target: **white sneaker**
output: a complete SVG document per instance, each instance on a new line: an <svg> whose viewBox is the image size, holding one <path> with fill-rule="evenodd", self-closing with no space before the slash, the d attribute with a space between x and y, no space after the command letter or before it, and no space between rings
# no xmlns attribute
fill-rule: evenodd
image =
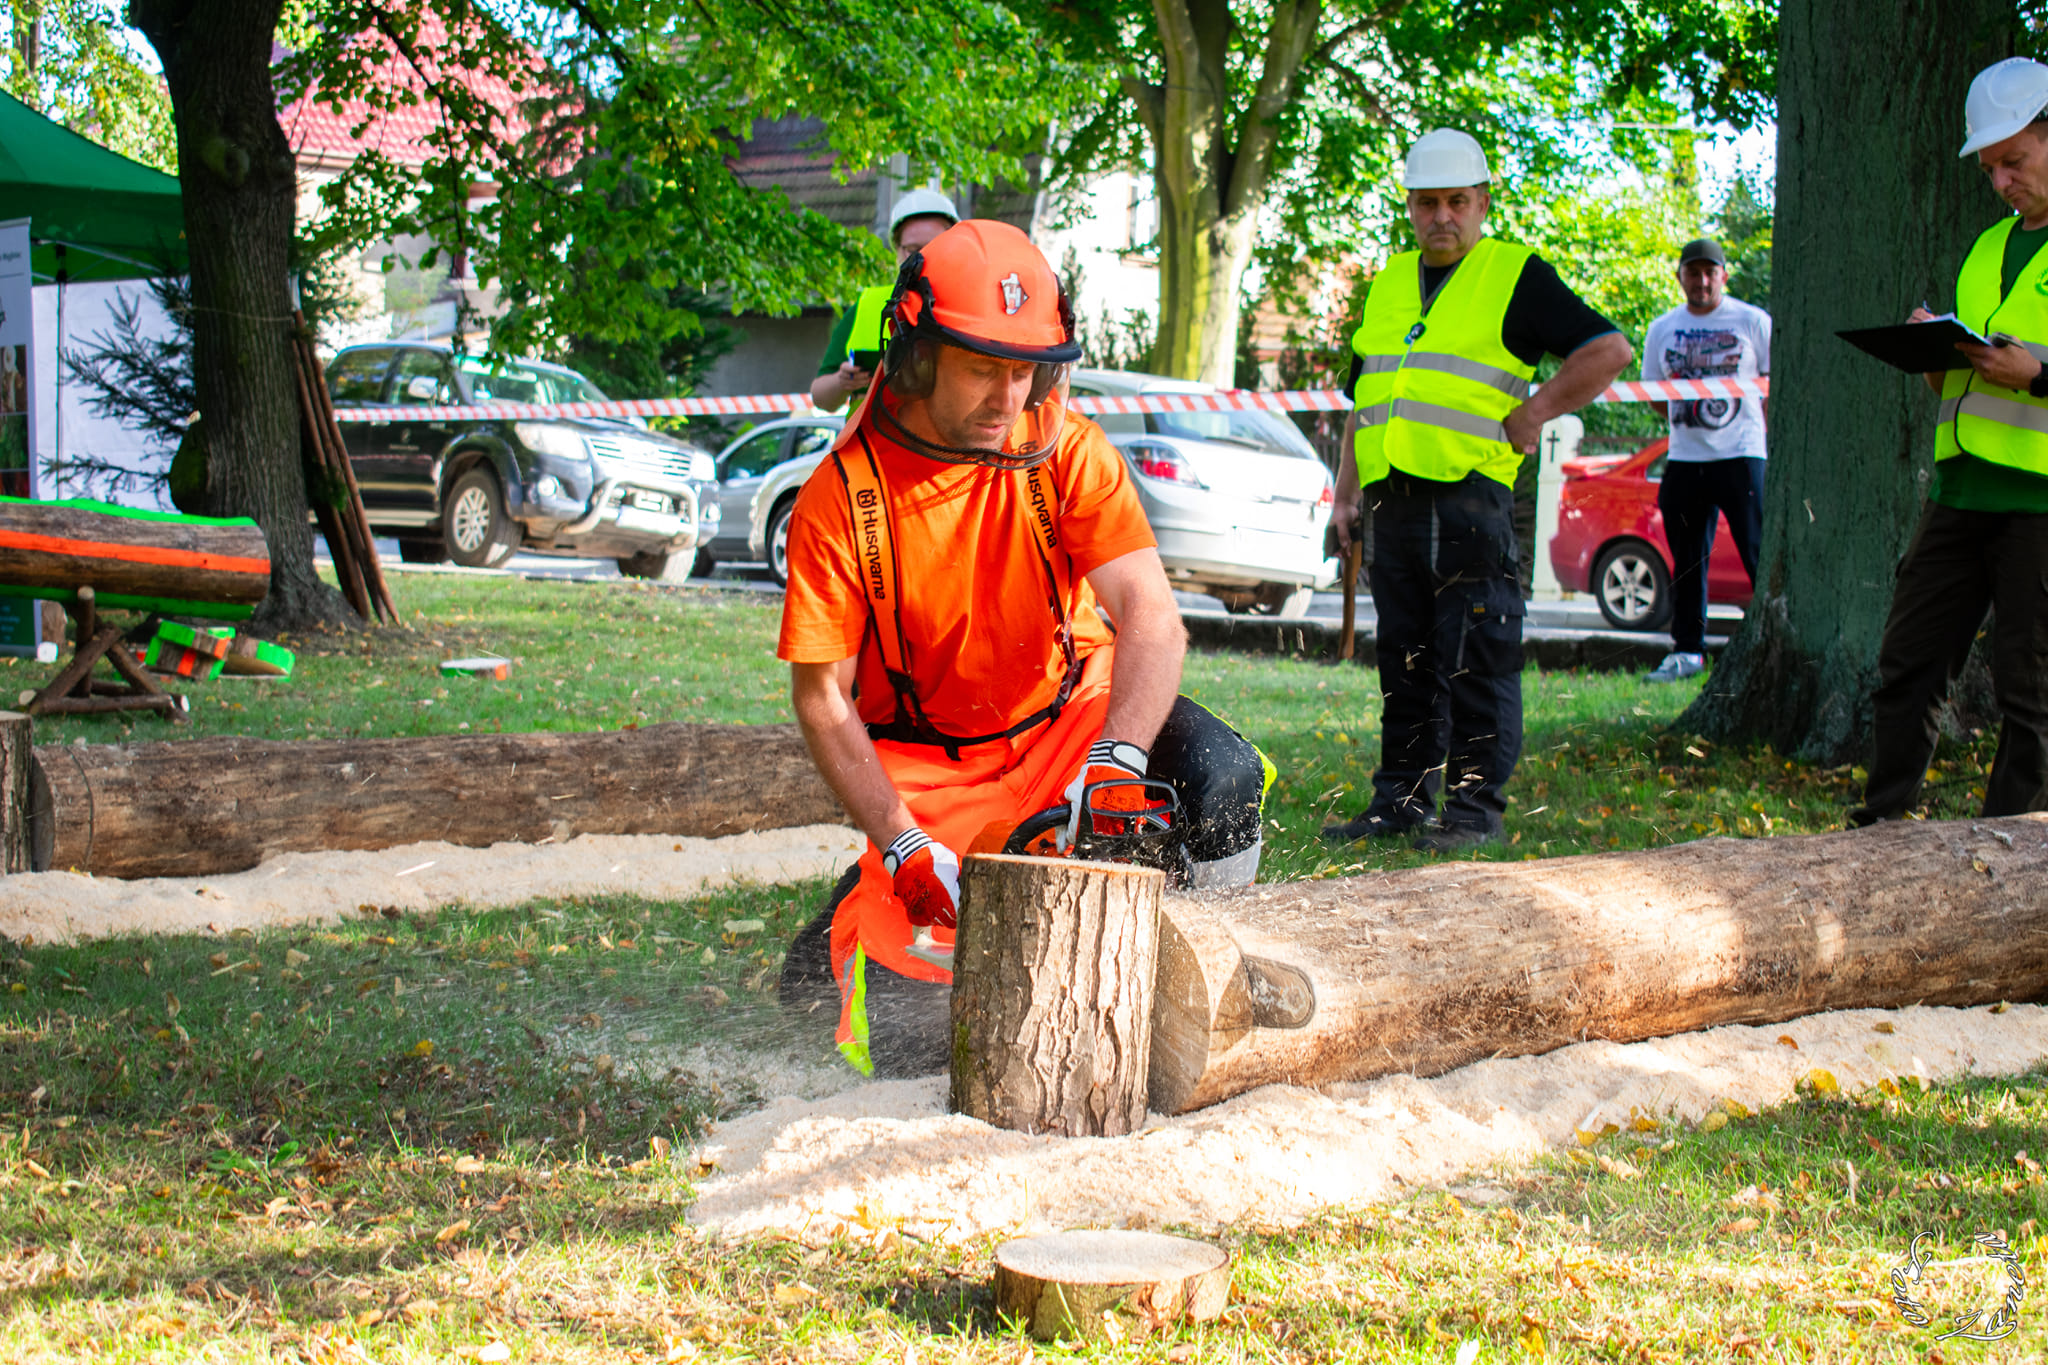
<svg viewBox="0 0 2048 1365"><path fill-rule="evenodd" d="M1705 671L1705 659L1703 654L1674 652L1668 654L1654 670L1645 675L1644 681L1652 683L1669 683L1700 674Z"/></svg>

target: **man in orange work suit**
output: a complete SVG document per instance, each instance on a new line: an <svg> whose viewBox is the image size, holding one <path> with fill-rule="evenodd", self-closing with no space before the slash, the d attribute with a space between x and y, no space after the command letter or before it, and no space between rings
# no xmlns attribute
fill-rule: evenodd
<svg viewBox="0 0 2048 1365"><path fill-rule="evenodd" d="M1164 798L1136 785L1082 791L1098 782L1151 778L1174 789L1175 880L1191 886L1247 885L1257 873L1262 802L1270 771L1251 743L1178 692L1186 634L1124 461L1096 424L1064 409L1067 371L1080 354L1060 280L1022 232L998 221L965 220L904 262L889 309L890 341L869 394L798 497L789 533L790 578L777 653L791 665L794 710L820 772L872 843L792 947L781 979L784 1002L797 1009L838 1005L840 1051L864 1073L922 1075L946 1067L952 938L959 904L959 856L1051 806L1075 809L1064 836L1118 825L1103 812L1158 813Z"/></svg>

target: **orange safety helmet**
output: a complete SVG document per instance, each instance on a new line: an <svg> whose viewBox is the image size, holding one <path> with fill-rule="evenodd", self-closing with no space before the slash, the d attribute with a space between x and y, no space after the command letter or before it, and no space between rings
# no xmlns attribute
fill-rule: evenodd
<svg viewBox="0 0 2048 1365"><path fill-rule="evenodd" d="M1064 404L1055 400L1082 351L1076 339L1071 304L1057 275L1023 231L1000 221L969 219L951 227L902 264L885 316L891 330L881 374L890 391L904 398L928 397L936 382L938 345L948 345L984 355L1031 364L1036 368L1024 411L1000 449L943 447L909 432L883 402L874 409L896 440L940 462L1022 470L1043 462L1054 450L1064 422Z"/></svg>

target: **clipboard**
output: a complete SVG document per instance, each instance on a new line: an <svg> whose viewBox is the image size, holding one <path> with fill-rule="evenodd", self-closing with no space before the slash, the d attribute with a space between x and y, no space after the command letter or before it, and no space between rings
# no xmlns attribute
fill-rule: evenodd
<svg viewBox="0 0 2048 1365"><path fill-rule="evenodd" d="M1949 314L1923 322L1837 331L1837 335L1872 356L1906 373L1920 374L1969 368L1969 362L1955 347L1958 342L1991 346L1995 340L1979 334Z"/></svg>

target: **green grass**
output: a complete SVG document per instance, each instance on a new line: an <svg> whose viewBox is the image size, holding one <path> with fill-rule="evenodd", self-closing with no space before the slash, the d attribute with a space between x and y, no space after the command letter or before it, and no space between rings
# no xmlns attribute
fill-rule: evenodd
<svg viewBox="0 0 2048 1365"><path fill-rule="evenodd" d="M339 926L0 947L0 1360L369 1362L494 1358L501 1342L515 1361L825 1360L1444 1361L1477 1342L1481 1361L2034 1361L2048 1355L2048 1308L2037 1286L2016 1335L1992 1346L1938 1341L1890 1307L1887 1276L1918 1232L1940 1233L1951 1257L1978 1231L2004 1231L2038 1285L2048 1252L2043 1077L1820 1096L1709 1128L1629 1130L1466 1190L1329 1214L1299 1228L1233 1228L1236 1294L1222 1321L1085 1347L1035 1346L993 1312L991 1243L930 1246L883 1227L861 1242L707 1241L682 1222L700 1173L687 1154L702 1125L830 1062L829 1024L784 1020L770 999L779 953L824 887L741 888L678 905L607 896L418 915L375 910ZM294 680L192 684L193 726L101 718L38 723L39 743L242 733L277 738L787 719L784 671L772 660L775 609L735 596L661 587L394 575L410 629L304 640ZM1861 775L1718 746L1668 728L1700 684L1650 689L1630 676L1534 673L1505 859L1836 828ZM1334 858L1313 832L1361 803L1378 744L1374 674L1286 658L1193 654L1184 688L1234 722L1277 761L1266 876L1326 876L1424 861L1400 848L1363 847ZM1971 810L1990 749L1982 737L1942 754L1932 813ZM438 659L490 651L515 659L506 682L439 679ZM0 684L38 686L51 668L0 663Z"/></svg>
<svg viewBox="0 0 2048 1365"><path fill-rule="evenodd" d="M1085 1346L1033 1345L993 1310L992 1239L947 1248L879 1227L860 1239L709 1241L683 1223L699 1174L688 1143L704 1116L746 1104L763 1056L829 1052L822 1027L761 1041L774 1019L757 979L814 886L734 892L675 907L606 898L404 920L375 914L333 929L8 947L0 1043L0 1355L11 1362L182 1360L342 1362L473 1358L499 1342L519 1361L817 1360L1440 1361L1476 1341L1483 1361L2028 1361L2048 1353L2048 1310L2028 1304L2016 1335L1989 1347L1939 1342L1892 1307L1888 1275L1920 1232L1938 1237L1937 1259L1967 1254L1972 1233L2000 1231L2037 1282L2048 1254L2044 1076L1818 1094L1764 1113L1683 1126L1645 1122L1535 1164L1394 1204L1335 1211L1295 1228L1243 1226L1220 1235L1236 1259L1234 1297L1222 1320ZM1963 1307L1963 1282L1927 1280L1918 1297L1938 1315ZM752 1051L721 1059L698 1045L741 1033Z"/></svg>
<svg viewBox="0 0 2048 1365"><path fill-rule="evenodd" d="M189 728L149 718L72 718L37 722L38 743L240 734L276 739L435 734L457 731L608 730L663 721L769 723L789 720L786 668L773 658L779 607L739 594L651 585L396 573L391 583L408 627L287 641L302 657L293 679L184 684L193 701ZM1531 668L1524 676L1526 732L1522 761L1511 787L1507 846L1477 856L1511 859L1662 845L1711 835L1754 836L1835 829L1861 791L1860 770L1819 768L1762 750L1726 749L1669 728L1706 680L1652 687L1629 673L1544 673ZM1189 655L1182 686L1258 743L1280 770L1268 809L1266 879L1337 875L1425 862L1398 843L1332 851L1314 837L1321 825L1363 809L1379 745L1377 676L1373 670L1268 656L1198 651ZM1942 751L1929 792L1929 813L1953 816L1975 811L1996 737L1982 736ZM495 652L514 661L505 681L440 677L440 659ZM40 686L55 667L0 660L0 688Z"/></svg>

